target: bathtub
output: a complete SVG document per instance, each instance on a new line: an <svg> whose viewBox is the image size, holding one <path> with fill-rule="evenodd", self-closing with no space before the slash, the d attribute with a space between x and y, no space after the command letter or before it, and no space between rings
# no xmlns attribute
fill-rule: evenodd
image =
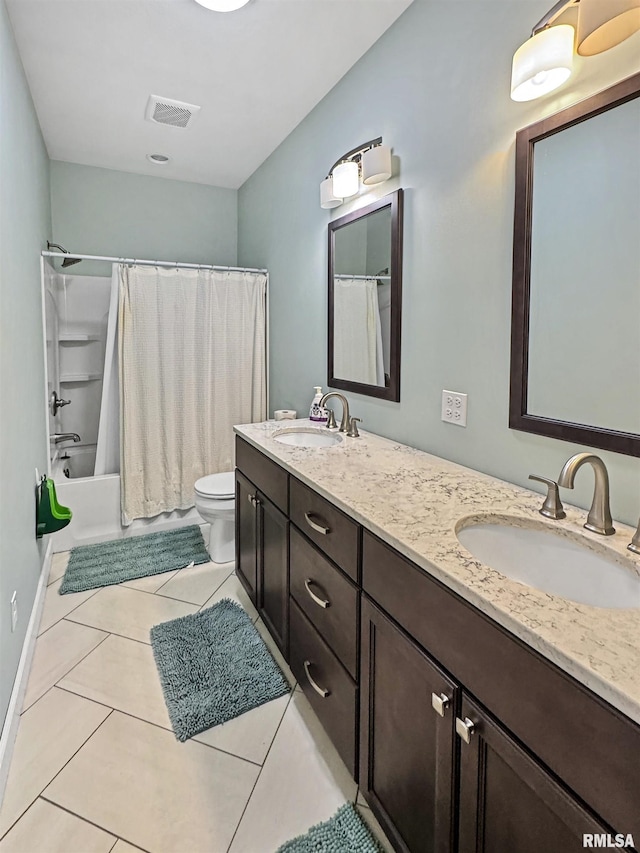
<svg viewBox="0 0 640 853"><path fill-rule="evenodd" d="M205 541L208 534L208 525L204 525L195 508L162 514L151 519L136 519L128 528L121 525L120 498L120 474L92 476L95 462L95 445L60 448L51 464L51 476L55 483L59 503L70 508L74 514L70 524L52 536L53 552L67 551L76 546L149 533L194 524L202 525Z"/></svg>

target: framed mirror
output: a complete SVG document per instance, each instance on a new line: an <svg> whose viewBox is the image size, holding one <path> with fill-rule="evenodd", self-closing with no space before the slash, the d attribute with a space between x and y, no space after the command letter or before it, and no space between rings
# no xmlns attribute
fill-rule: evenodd
<svg viewBox="0 0 640 853"><path fill-rule="evenodd" d="M329 223L328 230L328 383L331 387L398 402L400 398L401 308L402 292L402 212L403 190L398 191Z"/></svg>
<svg viewBox="0 0 640 853"><path fill-rule="evenodd" d="M640 457L640 73L607 90L516 133L516 178L514 235L510 411L509 427Z"/></svg>

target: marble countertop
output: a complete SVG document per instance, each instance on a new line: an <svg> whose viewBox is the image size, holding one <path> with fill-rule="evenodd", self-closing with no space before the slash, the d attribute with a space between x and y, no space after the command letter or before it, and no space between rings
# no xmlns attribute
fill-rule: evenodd
<svg viewBox="0 0 640 853"><path fill-rule="evenodd" d="M640 573L640 559L626 549L634 529L616 522L616 534L605 538L582 528L587 512L565 504L567 518L557 521L547 520L538 513L544 496L388 439L363 431L359 439L344 438L338 445L327 448L307 448L284 445L271 437L276 430L315 425L306 419L235 426L235 432L430 574L632 719L640 724L640 609L608 609L576 603L513 581L473 557L459 542L455 531L479 518L509 519L512 524L543 526L587 544L593 550L606 553Z"/></svg>

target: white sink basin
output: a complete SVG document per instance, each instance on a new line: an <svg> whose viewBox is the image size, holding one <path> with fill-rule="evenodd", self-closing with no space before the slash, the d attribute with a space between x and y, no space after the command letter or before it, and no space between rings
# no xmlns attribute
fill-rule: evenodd
<svg viewBox="0 0 640 853"><path fill-rule="evenodd" d="M640 608L640 575L635 571L632 563L621 557L607 555L589 548L570 537L534 526L522 527L493 521L463 526L457 533L458 540L475 557L501 574L534 588L583 604L607 608Z"/></svg>
<svg viewBox="0 0 640 853"><path fill-rule="evenodd" d="M342 441L342 436L334 432L330 432L325 428L301 427L279 430L273 434L273 438L279 442L288 445L310 448L324 448L334 446L338 444Z"/></svg>

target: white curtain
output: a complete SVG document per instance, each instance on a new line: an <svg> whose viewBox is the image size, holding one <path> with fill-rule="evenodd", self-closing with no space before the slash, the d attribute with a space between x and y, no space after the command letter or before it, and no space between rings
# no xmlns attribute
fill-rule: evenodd
<svg viewBox="0 0 640 853"><path fill-rule="evenodd" d="M334 278L334 377L372 385L384 385L384 371L382 353L382 336L376 279Z"/></svg>
<svg viewBox="0 0 640 853"><path fill-rule="evenodd" d="M122 268L119 308L119 346L121 425L121 484L123 524L177 509L186 509L194 505L193 485L200 476L233 469L233 425L263 420L266 416L265 313L266 281L265 274L137 266Z"/></svg>
<svg viewBox="0 0 640 853"><path fill-rule="evenodd" d="M121 264L112 264L110 304L108 317L103 382L94 474L99 475L119 473L120 469L120 444L118 354L117 337L119 292L121 273Z"/></svg>

